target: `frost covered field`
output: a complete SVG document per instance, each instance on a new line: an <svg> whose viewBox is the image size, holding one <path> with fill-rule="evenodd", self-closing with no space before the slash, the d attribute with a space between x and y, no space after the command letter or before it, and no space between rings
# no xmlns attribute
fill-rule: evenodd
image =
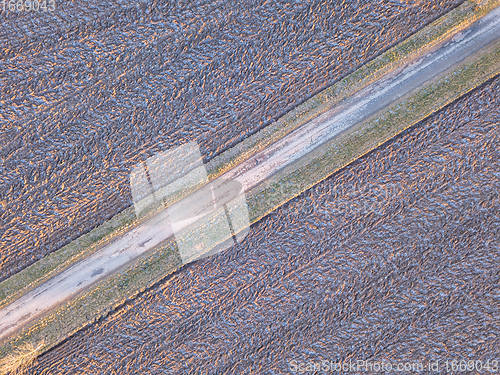
<svg viewBox="0 0 500 375"><path fill-rule="evenodd" d="M309 97L461 2L457 1L425 1L405 2L389 1L337 2L317 1L271 2L185 1L139 2L61 2L53 12L9 12L1 14L0 49L1 95L0 121L0 281L83 234L131 204L128 177L132 167L153 154L193 140L199 142L206 161L266 125Z"/></svg>

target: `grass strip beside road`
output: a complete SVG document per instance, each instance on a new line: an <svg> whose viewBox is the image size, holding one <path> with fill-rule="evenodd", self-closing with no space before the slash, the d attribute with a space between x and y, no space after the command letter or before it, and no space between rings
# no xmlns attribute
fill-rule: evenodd
<svg viewBox="0 0 500 375"><path fill-rule="evenodd" d="M440 43L468 27L477 20L499 5L500 1L496 0L479 3L475 1L467 1L436 20L418 32L396 45L336 83L328 87L292 110L279 119L220 155L208 163L207 167L210 178L216 178L284 137L299 127L338 105L346 98L352 96L386 74L400 67L419 56L431 51Z"/></svg>
<svg viewBox="0 0 500 375"><path fill-rule="evenodd" d="M340 134L302 158L297 162L283 169L253 189L247 196L248 203L251 210L251 222L256 222L286 202L330 176L337 171L376 148L435 112L489 80L500 73L500 42L497 43L481 53L468 59L458 66L417 92L402 98L385 110L376 114L366 121Z"/></svg>
<svg viewBox="0 0 500 375"><path fill-rule="evenodd" d="M467 27L500 3L496 0L486 2L480 6L473 1L467 1L354 72L297 107L279 119L207 163L209 179L214 179L271 145L304 124L339 104L345 98L353 95L387 73L401 66L418 55L431 50L440 42ZM106 222L57 251L52 253L18 273L0 283L0 308L4 306L94 252L103 244L140 223L135 218L133 207L129 207Z"/></svg>

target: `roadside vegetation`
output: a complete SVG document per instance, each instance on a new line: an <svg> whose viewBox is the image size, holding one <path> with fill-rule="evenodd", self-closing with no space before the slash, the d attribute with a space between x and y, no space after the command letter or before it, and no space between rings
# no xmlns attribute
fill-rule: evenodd
<svg viewBox="0 0 500 375"><path fill-rule="evenodd" d="M4 358L0 367L0 373L5 374L17 375L21 375L26 374L29 367L35 362L37 357L40 353L43 346L43 342L42 342L35 346L32 342L22 345L24 346L19 347Z"/></svg>

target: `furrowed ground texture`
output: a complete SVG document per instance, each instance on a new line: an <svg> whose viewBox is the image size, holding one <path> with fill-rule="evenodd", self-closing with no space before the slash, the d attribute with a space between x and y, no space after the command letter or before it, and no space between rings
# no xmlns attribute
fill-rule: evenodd
<svg viewBox="0 0 500 375"><path fill-rule="evenodd" d="M210 374L291 373L291 362L360 360L425 363L438 360L488 360L499 358L500 314L500 199L499 195L500 177L500 80L498 76L284 205L253 226L244 242L217 255L186 266L100 322L78 333L56 348L41 356L31 373L44 374L60 373L83 374L119 373Z"/></svg>
<svg viewBox="0 0 500 375"><path fill-rule="evenodd" d="M279 117L323 88L331 84L389 47L460 3L452 0L400 2L382 0L358 3L312 2L156 2L152 4L120 2L59 3L53 13L2 13L0 74L2 103L0 109L0 281L4 279L83 234L131 204L127 175L135 164L158 152L192 140L198 141L206 161Z"/></svg>

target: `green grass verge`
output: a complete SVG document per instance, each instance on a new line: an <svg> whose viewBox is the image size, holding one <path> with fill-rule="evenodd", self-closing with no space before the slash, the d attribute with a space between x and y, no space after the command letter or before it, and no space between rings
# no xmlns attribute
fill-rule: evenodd
<svg viewBox="0 0 500 375"><path fill-rule="evenodd" d="M48 255L42 259L6 280L0 283L0 308L44 282L73 264L93 253L99 246L127 230L135 221L135 215L132 206L112 218L90 232L73 241L59 250Z"/></svg>
<svg viewBox="0 0 500 375"><path fill-rule="evenodd" d="M443 41L469 26L475 21L499 5L500 1L496 0L479 3L474 1L467 1L430 24L418 32L388 50L373 60L292 110L279 119L207 163L207 169L211 180L231 169L285 136L304 124L341 103L343 99L349 97L389 72L400 67L417 56L430 51Z"/></svg>
<svg viewBox="0 0 500 375"><path fill-rule="evenodd" d="M415 93L405 96L393 105L358 125L339 135L307 155L297 162L280 171L251 191L246 197L251 210L251 222L256 222L286 202L330 176L337 171L443 107L500 73L500 41L478 55L469 58L459 66L447 72L441 77Z"/></svg>
<svg viewBox="0 0 500 375"><path fill-rule="evenodd" d="M356 71L297 107L278 120L206 164L210 179L215 178L282 138L305 123L337 105L345 98L352 95L393 69L401 66L416 55L432 49L438 42L463 29L495 7L500 1L489 1L479 6L473 1L467 1L404 41L398 44ZM0 308L92 253L104 243L139 223L134 218L134 208L130 207L107 222L29 267L8 279L0 283ZM183 197L179 195L175 200Z"/></svg>
<svg viewBox="0 0 500 375"><path fill-rule="evenodd" d="M493 48L466 62L446 76L414 94L401 100L388 110L344 133L285 169L254 189L247 195L252 223L359 157L487 80L499 72L499 44ZM397 68L418 54L431 49L440 41L464 28L496 6L500 1L491 1L479 6L472 2L465 3L347 77L317 95L277 121L209 163L208 168L211 178L215 178L280 139L308 121L323 113L393 69ZM49 314L29 324L5 342L0 349L0 359L29 344L43 343L42 352L55 345L73 333L86 326L180 267L182 263L172 240L166 242L135 260L129 265L63 304ZM97 250L102 245L139 223L131 207L102 225L12 277L0 283L0 307L19 297L41 283Z"/></svg>
<svg viewBox="0 0 500 375"><path fill-rule="evenodd" d="M42 343L38 353L42 353L82 328L94 322L102 316L114 309L128 299L133 297L165 276L173 272L182 265L173 239L168 239L153 251L149 252L104 280L95 284L71 300L64 303L47 315L23 328L13 337L3 344L0 350L0 358L3 358L17 349L33 343Z"/></svg>

